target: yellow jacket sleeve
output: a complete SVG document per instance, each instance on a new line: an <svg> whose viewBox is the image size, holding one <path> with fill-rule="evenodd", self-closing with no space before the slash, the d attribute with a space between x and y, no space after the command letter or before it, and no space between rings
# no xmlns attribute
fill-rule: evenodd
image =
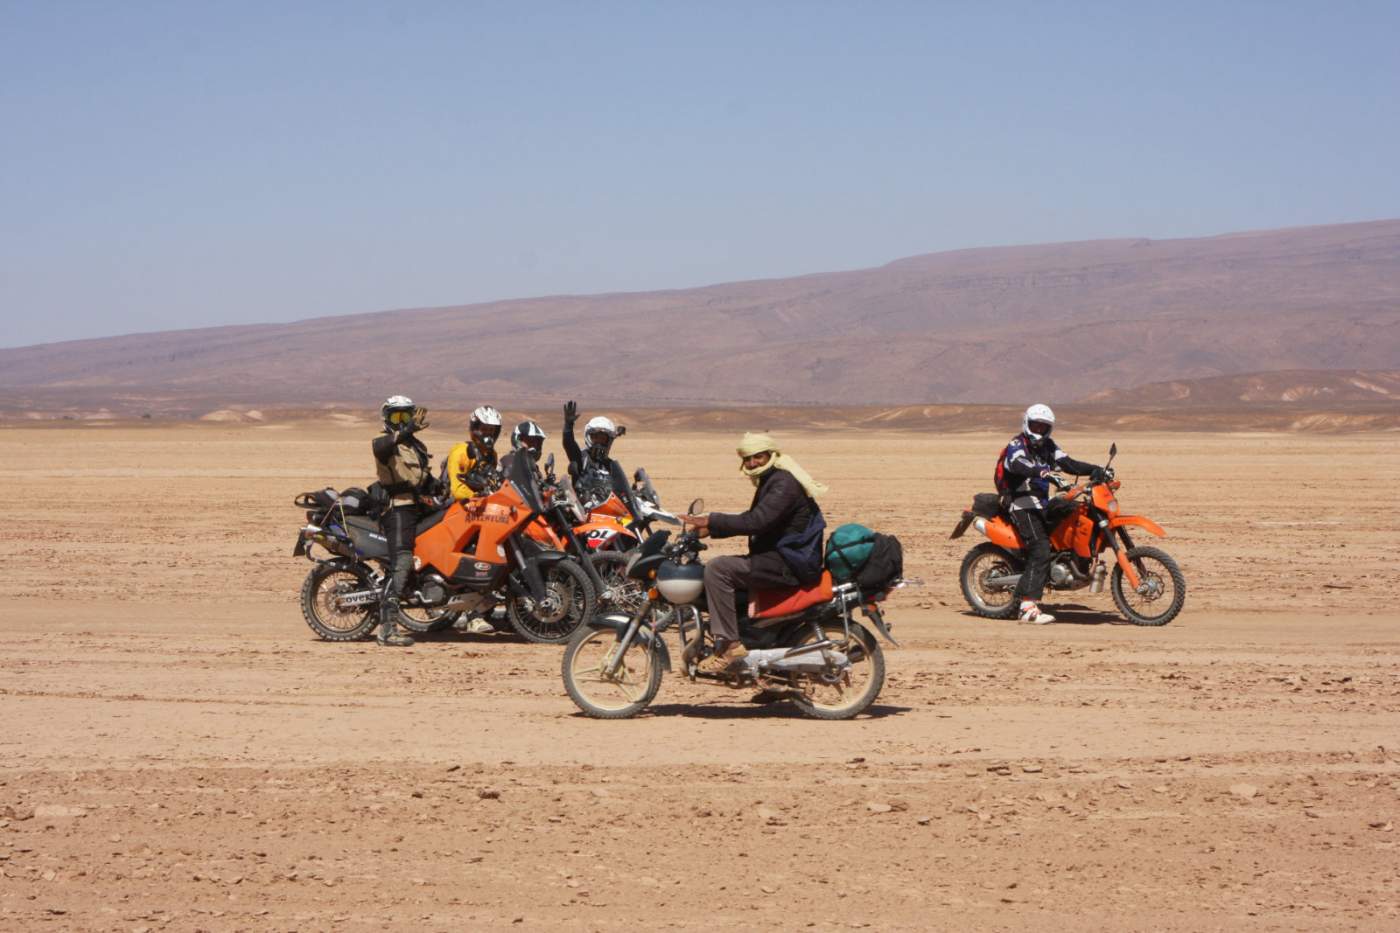
<svg viewBox="0 0 1400 933"><path fill-rule="evenodd" d="M447 473L451 488L451 493L454 499L463 500L472 498L477 494L465 483L465 475L475 467L475 460L470 456L468 443L463 442L454 446L449 453L447 461Z"/></svg>

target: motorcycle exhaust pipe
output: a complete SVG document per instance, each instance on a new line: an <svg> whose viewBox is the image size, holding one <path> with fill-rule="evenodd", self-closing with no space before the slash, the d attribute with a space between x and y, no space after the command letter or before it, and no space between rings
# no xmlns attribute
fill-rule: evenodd
<svg viewBox="0 0 1400 933"><path fill-rule="evenodd" d="M822 641L800 646L790 649L782 656L782 660L784 660L798 656L819 651L832 647L835 643L829 639L823 639Z"/></svg>
<svg viewBox="0 0 1400 933"><path fill-rule="evenodd" d="M991 590L1008 590L1015 589L1023 575L1019 574L1014 574L987 577L985 583L986 587Z"/></svg>

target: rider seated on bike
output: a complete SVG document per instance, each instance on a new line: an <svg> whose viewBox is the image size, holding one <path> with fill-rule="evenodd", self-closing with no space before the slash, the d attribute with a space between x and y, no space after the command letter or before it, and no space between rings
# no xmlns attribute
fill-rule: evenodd
<svg viewBox="0 0 1400 933"><path fill-rule="evenodd" d="M775 439L766 434L746 433L737 448L742 472L750 478L756 488L749 510L738 514L687 515L682 519L702 537L749 536L748 556L723 556L707 562L704 571L704 584L715 651L698 666L703 673L721 674L748 654L739 636L736 591L751 588L793 588L812 585L820 580L822 571L822 532L826 526L815 497L828 489L811 478L792 457L781 452Z"/></svg>
<svg viewBox="0 0 1400 933"><path fill-rule="evenodd" d="M494 447L501 430L501 416L493 406L485 405L474 410L470 418L468 440L452 446L445 463L443 483L450 486L451 496L457 500L466 500L495 491L500 485L500 472Z"/></svg>
<svg viewBox="0 0 1400 933"><path fill-rule="evenodd" d="M574 428L578 415L577 402L569 401L564 406L564 431L562 441L569 463L568 471L579 500L587 507L594 507L616 494L636 520L641 517L623 467L611 456L611 448L614 441L625 433L625 427L620 427L607 417L597 416L589 420L584 429L586 448L580 449L574 434Z"/></svg>
<svg viewBox="0 0 1400 933"><path fill-rule="evenodd" d="M501 458L500 467L503 475L509 476L511 467L517 455L523 450L537 466L542 458L543 445L547 435L539 424L531 420L520 421L513 429L510 440L511 450Z"/></svg>
<svg viewBox="0 0 1400 933"><path fill-rule="evenodd" d="M1025 566L1017 587L1020 621L1033 624L1053 623L1056 617L1039 609L1047 578L1052 554L1049 539L1058 524L1073 511L1073 504L1062 498L1050 498L1049 477L1056 470L1082 476L1102 476L1102 467L1070 458L1050 437L1056 418L1048 405L1034 403L1024 413L1021 432L1007 445L1002 465L1009 481L1011 502L1009 516L1021 539L1025 556Z"/></svg>

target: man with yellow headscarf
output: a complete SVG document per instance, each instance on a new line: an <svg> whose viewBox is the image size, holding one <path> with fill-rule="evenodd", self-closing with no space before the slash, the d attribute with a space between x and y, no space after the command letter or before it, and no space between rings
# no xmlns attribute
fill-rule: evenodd
<svg viewBox="0 0 1400 933"><path fill-rule="evenodd" d="M705 565L704 582L715 653L701 662L700 671L713 674L722 673L748 654L739 637L736 595L738 590L788 588L813 585L820 580L822 569L822 536L826 524L815 498L828 488L817 482L790 456L782 453L776 440L769 434L746 433L737 446L741 470L757 488L748 511L737 514L714 513L685 516L685 521L696 528L700 535L718 538L745 535L749 540L748 556L723 556L710 561Z"/></svg>

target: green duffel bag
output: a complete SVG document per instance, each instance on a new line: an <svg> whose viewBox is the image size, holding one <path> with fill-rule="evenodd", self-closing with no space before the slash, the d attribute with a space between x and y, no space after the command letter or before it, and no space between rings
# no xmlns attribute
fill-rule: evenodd
<svg viewBox="0 0 1400 933"><path fill-rule="evenodd" d="M835 581L841 583L851 581L870 558L875 542L875 532L860 524L850 523L838 527L828 538L825 553L825 562Z"/></svg>

